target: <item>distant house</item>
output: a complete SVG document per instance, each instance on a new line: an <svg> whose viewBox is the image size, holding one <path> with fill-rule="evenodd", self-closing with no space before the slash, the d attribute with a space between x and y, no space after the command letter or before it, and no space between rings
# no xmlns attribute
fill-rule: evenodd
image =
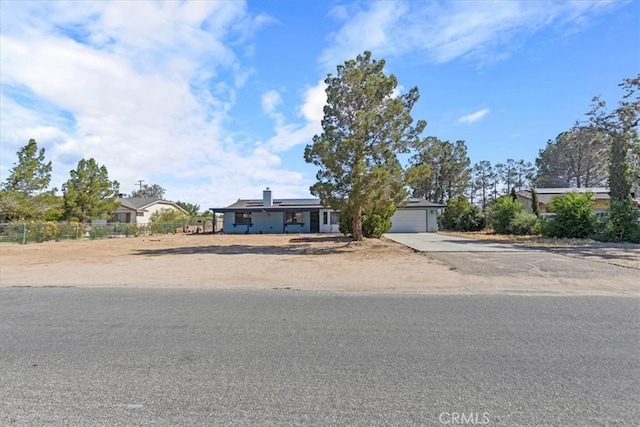
<svg viewBox="0 0 640 427"><path fill-rule="evenodd" d="M133 223L141 225L149 223L152 214L163 209L175 210L185 214L188 213L178 205L172 202L155 198L118 198L117 200L120 204L119 208L112 214L112 222L129 223Z"/></svg>
<svg viewBox="0 0 640 427"><path fill-rule="evenodd" d="M584 193L592 193L594 201L593 206L596 214L602 214L608 210L610 199L609 188L593 187L595 188L535 188L537 195L539 213L543 216L550 214L549 205L553 199L571 192ZM532 212L532 194L530 190L523 190L516 193L517 197L523 204L528 212Z"/></svg>
<svg viewBox="0 0 640 427"><path fill-rule="evenodd" d="M219 208L209 208L214 214L223 213L223 232L228 233L251 234L314 233L338 233L339 213L321 204L319 199L312 198L306 199L273 199L271 190L267 188L263 193L263 199L240 199L230 206ZM444 209L447 205L433 203L422 199L409 199L407 205L398 209L392 218L391 233L410 232L437 232L437 214Z"/></svg>

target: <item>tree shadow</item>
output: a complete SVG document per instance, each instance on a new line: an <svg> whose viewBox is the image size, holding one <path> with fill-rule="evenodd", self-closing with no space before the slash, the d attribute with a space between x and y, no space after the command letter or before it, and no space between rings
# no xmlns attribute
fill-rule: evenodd
<svg viewBox="0 0 640 427"><path fill-rule="evenodd" d="M346 238L333 236L319 237L312 236L308 237L303 237L291 238L288 243L281 245L252 245L248 244L216 245L215 242L207 246L194 246L167 248L149 249L142 249L135 251L134 255L151 256L176 255L211 254L220 255L245 255L249 254L264 255L326 255L343 253L349 246L350 240ZM327 243L334 243L328 246ZM315 244L322 243L321 246Z"/></svg>

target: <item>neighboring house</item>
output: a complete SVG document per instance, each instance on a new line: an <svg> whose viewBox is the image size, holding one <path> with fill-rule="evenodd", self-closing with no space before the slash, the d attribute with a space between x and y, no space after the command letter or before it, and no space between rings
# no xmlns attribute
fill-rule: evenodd
<svg viewBox="0 0 640 427"><path fill-rule="evenodd" d="M584 193L588 192L593 194L593 206L596 214L602 214L608 210L610 199L609 188L535 188L537 194L539 211L541 216L545 216L549 214L549 205L553 199L571 192ZM527 212L532 212L532 195L530 190L522 190L516 194L518 198L523 204Z"/></svg>
<svg viewBox="0 0 640 427"><path fill-rule="evenodd" d="M172 202L155 198L118 198L117 200L120 204L119 208L112 214L112 222L129 223L133 223L141 225L149 223L152 214L163 209L177 210L182 213L187 214L185 210L178 205Z"/></svg>
<svg viewBox="0 0 640 427"><path fill-rule="evenodd" d="M214 214L223 213L223 232L228 233L251 234L312 233L338 233L339 213L321 204L319 199L273 199L271 190L267 188L263 193L263 200L257 200L240 199L235 203L225 208L209 208ZM437 232L437 214L447 205L432 203L422 199L409 199L407 205L398 209L392 218L392 228L389 232Z"/></svg>

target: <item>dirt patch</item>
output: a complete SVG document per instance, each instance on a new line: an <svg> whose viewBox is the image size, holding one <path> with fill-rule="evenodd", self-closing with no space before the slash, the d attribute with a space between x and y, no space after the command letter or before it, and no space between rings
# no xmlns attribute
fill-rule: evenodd
<svg viewBox="0 0 640 427"><path fill-rule="evenodd" d="M564 277L545 277L534 271L524 271L521 280L499 275L489 278L461 272L451 265L383 238L355 243L336 235L163 235L155 236L56 242L24 245L0 244L0 286L144 287L173 288L255 288L355 292L464 293L573 294L638 295L638 287L633 279L617 278L613 285L597 281L571 280L571 271Z"/></svg>

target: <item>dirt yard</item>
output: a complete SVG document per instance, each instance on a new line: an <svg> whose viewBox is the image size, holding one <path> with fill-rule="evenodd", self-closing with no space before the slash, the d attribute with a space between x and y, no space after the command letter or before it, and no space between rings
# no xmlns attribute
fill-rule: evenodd
<svg viewBox="0 0 640 427"><path fill-rule="evenodd" d="M28 245L0 244L0 286L107 287L206 288L251 288L353 292L455 293L478 293L640 295L640 287L635 280L617 280L604 286L597 281L573 280L569 278L531 277L525 271L522 278L504 277L486 278L460 273L447 264L428 255L419 253L387 239L374 239L356 243L337 236L309 235L160 235L155 236L41 243ZM631 278L640 276L640 271L627 267Z"/></svg>

